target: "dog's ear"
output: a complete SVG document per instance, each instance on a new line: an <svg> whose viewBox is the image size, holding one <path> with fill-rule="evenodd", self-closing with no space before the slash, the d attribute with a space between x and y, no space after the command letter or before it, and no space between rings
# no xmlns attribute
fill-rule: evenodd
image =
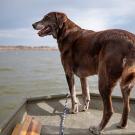
<svg viewBox="0 0 135 135"><path fill-rule="evenodd" d="M58 24L61 29L63 25L63 23L67 21L67 17L64 13L60 13L56 12L55 16L56 14L56 19Z"/></svg>

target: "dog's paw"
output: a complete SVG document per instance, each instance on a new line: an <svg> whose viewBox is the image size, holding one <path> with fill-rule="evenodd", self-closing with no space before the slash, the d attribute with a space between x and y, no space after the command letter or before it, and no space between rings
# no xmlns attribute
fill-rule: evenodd
<svg viewBox="0 0 135 135"><path fill-rule="evenodd" d="M71 111L71 113L75 114L78 113L79 109L78 108L78 103L75 103L72 108Z"/></svg>
<svg viewBox="0 0 135 135"><path fill-rule="evenodd" d="M117 124L116 127L122 129L126 129L127 127L127 125L124 126L121 122Z"/></svg>
<svg viewBox="0 0 135 135"><path fill-rule="evenodd" d="M98 128L100 127L97 127L93 126L89 128L90 133L92 133L94 135L102 135L102 133L100 129Z"/></svg>
<svg viewBox="0 0 135 135"><path fill-rule="evenodd" d="M88 99L84 104L82 109L83 111L87 111L89 109L89 105L90 101Z"/></svg>

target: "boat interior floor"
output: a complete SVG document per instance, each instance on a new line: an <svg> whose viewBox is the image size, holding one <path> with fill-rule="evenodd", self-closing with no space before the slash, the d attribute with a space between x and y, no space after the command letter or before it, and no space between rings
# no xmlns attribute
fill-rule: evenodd
<svg viewBox="0 0 135 135"><path fill-rule="evenodd" d="M52 99L54 100L49 100L41 101L34 103L34 102L27 105L27 113L40 120L41 124L42 124L41 135L59 135L59 130L60 126L61 116L63 112L65 101L65 99ZM102 103L99 99L99 102L94 104L94 102L90 104L90 109L84 112L80 112L76 114L71 114L68 110L64 123L64 135L92 135L88 130L90 126L98 125L101 120L102 116ZM119 122L120 121L122 112L116 111L112 116L112 117L104 130L103 134L108 135L133 135L135 134L135 113L131 111L128 121L128 127L125 129L119 129L116 127ZM71 105L71 102L69 98L68 101L68 108L71 108L70 103ZM82 104L82 102L80 99L80 104ZM119 103L118 106L116 105L118 109L119 107Z"/></svg>

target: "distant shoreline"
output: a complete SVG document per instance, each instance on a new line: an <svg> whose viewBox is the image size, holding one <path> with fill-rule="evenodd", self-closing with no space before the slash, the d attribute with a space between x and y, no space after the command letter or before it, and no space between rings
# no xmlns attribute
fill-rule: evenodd
<svg viewBox="0 0 135 135"><path fill-rule="evenodd" d="M54 47L42 46L33 46L35 47L29 46L24 46L20 45L16 46L6 46L2 45L4 46L0 46L0 51L57 51L58 49Z"/></svg>

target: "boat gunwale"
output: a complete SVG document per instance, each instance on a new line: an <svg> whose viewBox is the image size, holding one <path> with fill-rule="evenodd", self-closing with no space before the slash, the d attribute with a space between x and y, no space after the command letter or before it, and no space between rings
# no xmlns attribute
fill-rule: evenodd
<svg viewBox="0 0 135 135"><path fill-rule="evenodd" d="M14 120L14 116L16 116L16 115L20 110L23 106L25 106L27 102L27 98L23 98L21 102L17 104L16 108L10 113L9 114L5 120L0 124L0 133L2 133L2 131L6 128L6 124L7 126L13 118Z"/></svg>
<svg viewBox="0 0 135 135"><path fill-rule="evenodd" d="M56 94L54 95L40 96L27 97L27 103L33 102L37 102L43 100L55 99L59 99L66 98L67 94ZM121 101L124 99L120 96L114 96L113 94L112 98L114 102L114 100L117 101ZM90 93L90 96L93 98L101 98L100 94L94 93ZM135 103L135 98L130 98L130 103ZM80 96L83 94L81 92L76 92L78 93L75 95Z"/></svg>

